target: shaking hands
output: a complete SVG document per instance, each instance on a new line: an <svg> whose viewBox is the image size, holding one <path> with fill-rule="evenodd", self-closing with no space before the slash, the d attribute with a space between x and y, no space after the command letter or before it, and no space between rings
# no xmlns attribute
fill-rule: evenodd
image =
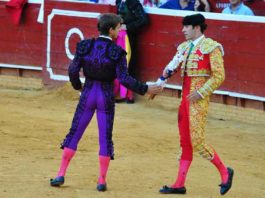
<svg viewBox="0 0 265 198"><path fill-rule="evenodd" d="M163 87L159 85L155 84L150 84L152 85L148 85L148 88L147 93L150 94L149 99L152 98L150 97L158 94L163 90Z"/></svg>
<svg viewBox="0 0 265 198"><path fill-rule="evenodd" d="M151 100L153 100L157 94L160 94L158 93L162 92L163 89L165 85L166 81L165 79L163 80L162 81L160 77L156 82L150 85L149 83L148 88L148 92L150 95L148 99Z"/></svg>

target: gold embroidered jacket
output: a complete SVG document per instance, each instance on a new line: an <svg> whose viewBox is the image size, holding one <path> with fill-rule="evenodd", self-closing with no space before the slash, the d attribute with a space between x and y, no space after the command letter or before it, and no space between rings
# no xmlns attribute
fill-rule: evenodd
<svg viewBox="0 0 265 198"><path fill-rule="evenodd" d="M191 77L200 77L204 78L204 82L201 87L197 88L198 93L204 98L212 94L221 84L224 80L225 76L223 60L223 56L224 54L222 45L215 41L209 38L202 38L193 48L189 56L188 55L189 50L191 45L191 41L186 41L179 45L177 53L182 52L183 56L182 61L177 67L181 67L181 76L184 76L184 74Z"/></svg>

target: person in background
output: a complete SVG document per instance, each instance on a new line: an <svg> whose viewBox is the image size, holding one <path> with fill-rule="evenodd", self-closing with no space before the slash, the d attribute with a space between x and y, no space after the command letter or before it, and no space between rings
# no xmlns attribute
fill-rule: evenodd
<svg viewBox="0 0 265 198"><path fill-rule="evenodd" d="M194 10L197 11L205 12L209 12L211 11L209 2L206 0L197 0L195 1Z"/></svg>
<svg viewBox="0 0 265 198"><path fill-rule="evenodd" d="M149 0L140 0L140 3L145 7L156 7L156 5L157 1Z"/></svg>
<svg viewBox="0 0 265 198"><path fill-rule="evenodd" d="M143 8L143 7L139 1L140 0L116 0L117 14L120 15L123 20L122 26L121 29L127 33L129 41L128 39L128 45L130 45L131 53L131 57L129 63L128 62L129 68L129 74L133 76L134 77L136 77L137 63L137 55L136 51L137 47L137 35L142 28L146 25L147 25L149 21L148 17ZM118 102L125 101L125 99L128 104L134 103L134 98L133 93L131 90L127 90L126 97L124 98L120 98L116 101Z"/></svg>
<svg viewBox="0 0 265 198"><path fill-rule="evenodd" d="M126 57L127 65L129 64L131 57L131 49L129 40L128 35L126 30L125 25L122 25L117 38L116 40L116 44L121 47L125 50L127 54ZM133 94L131 90L129 90L124 86L120 83L118 79L115 79L114 82L114 91L116 103L122 102L126 100L127 98L127 102L129 101Z"/></svg>
<svg viewBox="0 0 265 198"><path fill-rule="evenodd" d="M254 16L254 14L252 10L248 7L245 5L244 4L242 0L228 0L230 1L230 5L223 10L222 13L227 14L244 15L249 15Z"/></svg>
<svg viewBox="0 0 265 198"><path fill-rule="evenodd" d="M161 91L161 87L150 85L149 86L131 77L127 72L126 53L122 48L116 45L113 41L117 36L120 29L121 17L115 14L104 14L99 17L98 28L100 35L97 39L89 39L83 40L77 44L76 54L68 69L70 80L74 89L78 90L82 93L73 118L72 125L61 146L63 150L60 168L56 177L50 180L50 186L60 186L64 184L66 171L69 164L76 152L78 144L84 132L96 111L99 133L99 168L100 168L97 186L97 191L105 191L107 188L106 178L109 165L110 159L114 159L114 150L112 136L113 125L114 121L115 103L113 89L113 82L116 76L123 85L142 95L146 93L157 93ZM82 68L86 80L83 86L81 83L79 72Z"/></svg>
<svg viewBox="0 0 265 198"><path fill-rule="evenodd" d="M195 0L170 0L160 6L159 8L169 9L182 10L187 10L194 11L195 5Z"/></svg>
<svg viewBox="0 0 265 198"><path fill-rule="evenodd" d="M153 0L153 3L154 7L158 8L162 5L168 1L166 0Z"/></svg>
<svg viewBox="0 0 265 198"><path fill-rule="evenodd" d="M217 169L219 171L221 179L220 190L220 194L223 195L229 191L232 185L234 171L231 167L226 167L217 153L212 146L205 143L205 131L206 121L210 99L210 95L221 85L224 80L225 76L223 60L223 49L222 45L215 41L204 36L204 32L207 27L204 16L201 14L195 14L184 17L182 22L183 26L182 31L186 39L186 41L179 45L176 54L169 64L165 68L162 75L158 80L156 84L163 86L168 78L180 68L183 79L182 90L182 100L179 108L178 121L180 141L181 150L179 158L179 165L177 178L175 183L170 186L165 186L159 190L161 194L186 194L185 182L188 171L193 159L193 153L197 152L205 159L209 160ZM202 178L201 181L202 183L205 178Z"/></svg>
<svg viewBox="0 0 265 198"><path fill-rule="evenodd" d="M119 33L116 40L116 44L121 47L125 50L127 54L126 56L127 66L130 62L131 56L131 49L130 44L127 33L126 26L124 25L122 25L120 29ZM127 89L127 88L120 83L118 79L115 79L114 82L114 92L116 104L124 101L127 99L128 104L130 101L129 97L130 98L132 98L132 91ZM99 0L99 4L104 4L115 5L116 1L117 0Z"/></svg>

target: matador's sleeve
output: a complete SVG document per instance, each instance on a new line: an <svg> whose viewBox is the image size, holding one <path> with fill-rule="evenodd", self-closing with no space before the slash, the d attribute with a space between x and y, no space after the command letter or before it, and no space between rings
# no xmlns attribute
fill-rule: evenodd
<svg viewBox="0 0 265 198"><path fill-rule="evenodd" d="M224 65L221 51L219 47L217 47L208 55L210 56L211 74L210 78L206 81L206 82L198 91L198 92L202 97L202 98L206 97L210 95L221 85L225 78Z"/></svg>
<svg viewBox="0 0 265 198"><path fill-rule="evenodd" d="M189 44L189 42L184 42L178 46L177 51L174 57L173 58L168 64L165 68L166 69L173 71L178 69L178 68L180 64L183 60L183 56L185 51L187 48Z"/></svg>
<svg viewBox="0 0 265 198"><path fill-rule="evenodd" d="M74 89L78 90L82 88L82 86L79 74L81 68L81 64L80 57L77 56L76 55L70 64L68 70L69 79Z"/></svg>
<svg viewBox="0 0 265 198"><path fill-rule="evenodd" d="M77 43L76 53L73 59L68 68L68 71L69 79L74 89L78 90L82 88L82 86L79 73L81 68L82 63L81 62L84 55L88 54L93 44L94 40L95 39L89 39L85 40L80 41L82 42Z"/></svg>
<svg viewBox="0 0 265 198"><path fill-rule="evenodd" d="M107 54L110 59L115 62L116 68L116 76L120 83L127 88L128 88L141 95L143 95L147 92L148 88L148 87L146 84L139 81L129 75L127 65L126 56L126 52L119 46L114 43L113 43L109 46L108 51L108 53Z"/></svg>
<svg viewBox="0 0 265 198"><path fill-rule="evenodd" d="M139 81L134 78L128 74L127 65L125 56L121 58L121 59L117 64L116 70L116 74L119 81L119 82L127 88L128 88L141 95L144 95L147 91L148 87L146 84Z"/></svg>

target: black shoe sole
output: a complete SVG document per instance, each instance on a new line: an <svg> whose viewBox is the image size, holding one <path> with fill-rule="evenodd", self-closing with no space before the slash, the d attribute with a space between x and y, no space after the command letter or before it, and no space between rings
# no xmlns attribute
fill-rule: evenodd
<svg viewBox="0 0 265 198"><path fill-rule="evenodd" d="M159 193L164 194L186 194L186 189L185 187L179 188L173 188L165 186L163 188L159 190Z"/></svg>

